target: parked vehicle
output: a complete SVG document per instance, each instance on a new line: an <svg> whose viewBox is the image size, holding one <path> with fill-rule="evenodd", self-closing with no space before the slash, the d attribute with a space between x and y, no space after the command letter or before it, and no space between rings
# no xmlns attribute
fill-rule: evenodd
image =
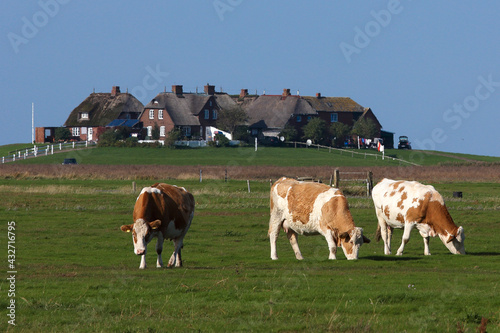
<svg viewBox="0 0 500 333"><path fill-rule="evenodd" d="M76 165L77 163L76 159L74 158L65 158L63 162L61 163L64 165Z"/></svg>
<svg viewBox="0 0 500 333"><path fill-rule="evenodd" d="M407 136L400 136L399 138L398 149L406 149L410 150L412 149L411 144L409 141Z"/></svg>

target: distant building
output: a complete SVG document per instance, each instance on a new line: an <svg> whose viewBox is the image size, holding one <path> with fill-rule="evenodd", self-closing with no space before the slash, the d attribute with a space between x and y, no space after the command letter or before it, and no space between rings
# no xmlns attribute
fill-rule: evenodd
<svg viewBox="0 0 500 333"><path fill-rule="evenodd" d="M207 128L212 127L216 127L218 112L221 108L231 107L237 104L230 96L225 93L219 93L215 92L215 86L207 84L204 88L204 93L183 92L183 85L172 85L172 92L164 92L159 94L148 103L144 108L139 120L143 125L143 137L148 138L152 137L152 131L156 125L160 131L160 140L163 140L169 132L175 128L180 129L183 136L189 139L207 139Z"/></svg>

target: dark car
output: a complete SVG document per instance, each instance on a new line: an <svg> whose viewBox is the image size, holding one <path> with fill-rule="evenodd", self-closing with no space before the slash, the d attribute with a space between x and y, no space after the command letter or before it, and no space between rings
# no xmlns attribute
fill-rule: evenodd
<svg viewBox="0 0 500 333"><path fill-rule="evenodd" d="M406 149L410 150L412 149L411 144L409 141L407 136L400 136L399 138L398 149Z"/></svg>
<svg viewBox="0 0 500 333"><path fill-rule="evenodd" d="M67 158L61 163L64 165L76 165L77 163L76 159L74 158Z"/></svg>

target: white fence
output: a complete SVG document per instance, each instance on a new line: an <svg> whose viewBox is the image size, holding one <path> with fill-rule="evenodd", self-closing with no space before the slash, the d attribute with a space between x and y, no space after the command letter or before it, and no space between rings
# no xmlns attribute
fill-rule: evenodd
<svg viewBox="0 0 500 333"><path fill-rule="evenodd" d="M51 155L60 151L91 147L96 145L96 143L92 141L77 141L71 142L52 144L47 144L35 145L31 148L20 149L12 152L11 154L2 157L2 164L19 160L41 156L46 156Z"/></svg>
<svg viewBox="0 0 500 333"><path fill-rule="evenodd" d="M285 142L288 144L293 144L296 149L297 145L302 146L308 147L311 149L315 149L319 150L322 149L326 149L330 152L335 151L343 155L354 157L355 155L358 157L370 158L392 161L397 161L401 163L404 163L415 166L421 166L418 164L393 157L385 156L382 154L376 154L367 152L363 152L358 148L356 152L355 149L344 149L336 148L328 146L324 146L317 144L309 144L301 142Z"/></svg>

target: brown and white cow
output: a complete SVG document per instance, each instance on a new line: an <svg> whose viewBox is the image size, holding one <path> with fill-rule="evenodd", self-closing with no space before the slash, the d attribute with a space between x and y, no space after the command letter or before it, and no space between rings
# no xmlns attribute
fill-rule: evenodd
<svg viewBox="0 0 500 333"><path fill-rule="evenodd" d="M411 230L416 227L419 231L424 240L424 255L431 255L429 248L429 237L438 235L446 247L454 254L465 254L464 241L465 237L463 228L456 226L446 207L442 197L431 185L424 185L414 181L399 181L384 179L373 188L372 195L378 220L377 241L381 237L384 242L384 251L386 255L391 254L391 240L393 228L404 228L403 236L401 245L397 251L397 255L402 255L405 245L409 240Z"/></svg>
<svg viewBox="0 0 500 333"><path fill-rule="evenodd" d="M273 184L270 195L270 213L269 232L271 251L271 259L277 260L276 243L280 229L283 227L298 260L303 260L297 241L297 234L310 235L322 235L326 238L329 249L329 259L336 259L337 246L341 246L347 259L357 259L359 249L363 242L370 243L369 239L364 236L362 228L356 227L348 207L347 201L340 190L323 184L308 182L303 182L283 177Z"/></svg>
<svg viewBox="0 0 500 333"><path fill-rule="evenodd" d="M190 226L194 213L195 202L193 196L182 187L161 183L157 183L152 186L143 188L136 201L133 213L133 224L121 226L121 230L127 232L132 232L134 248L134 253L141 256L140 269L146 268L146 264L145 257L147 249L147 244L155 237L157 237L156 251L158 256L157 259L157 267L163 267L163 263L161 255L163 248L163 243L165 239L173 240L175 249L168 263L168 267L174 266L178 267L182 266L181 251L183 244L183 240Z"/></svg>

